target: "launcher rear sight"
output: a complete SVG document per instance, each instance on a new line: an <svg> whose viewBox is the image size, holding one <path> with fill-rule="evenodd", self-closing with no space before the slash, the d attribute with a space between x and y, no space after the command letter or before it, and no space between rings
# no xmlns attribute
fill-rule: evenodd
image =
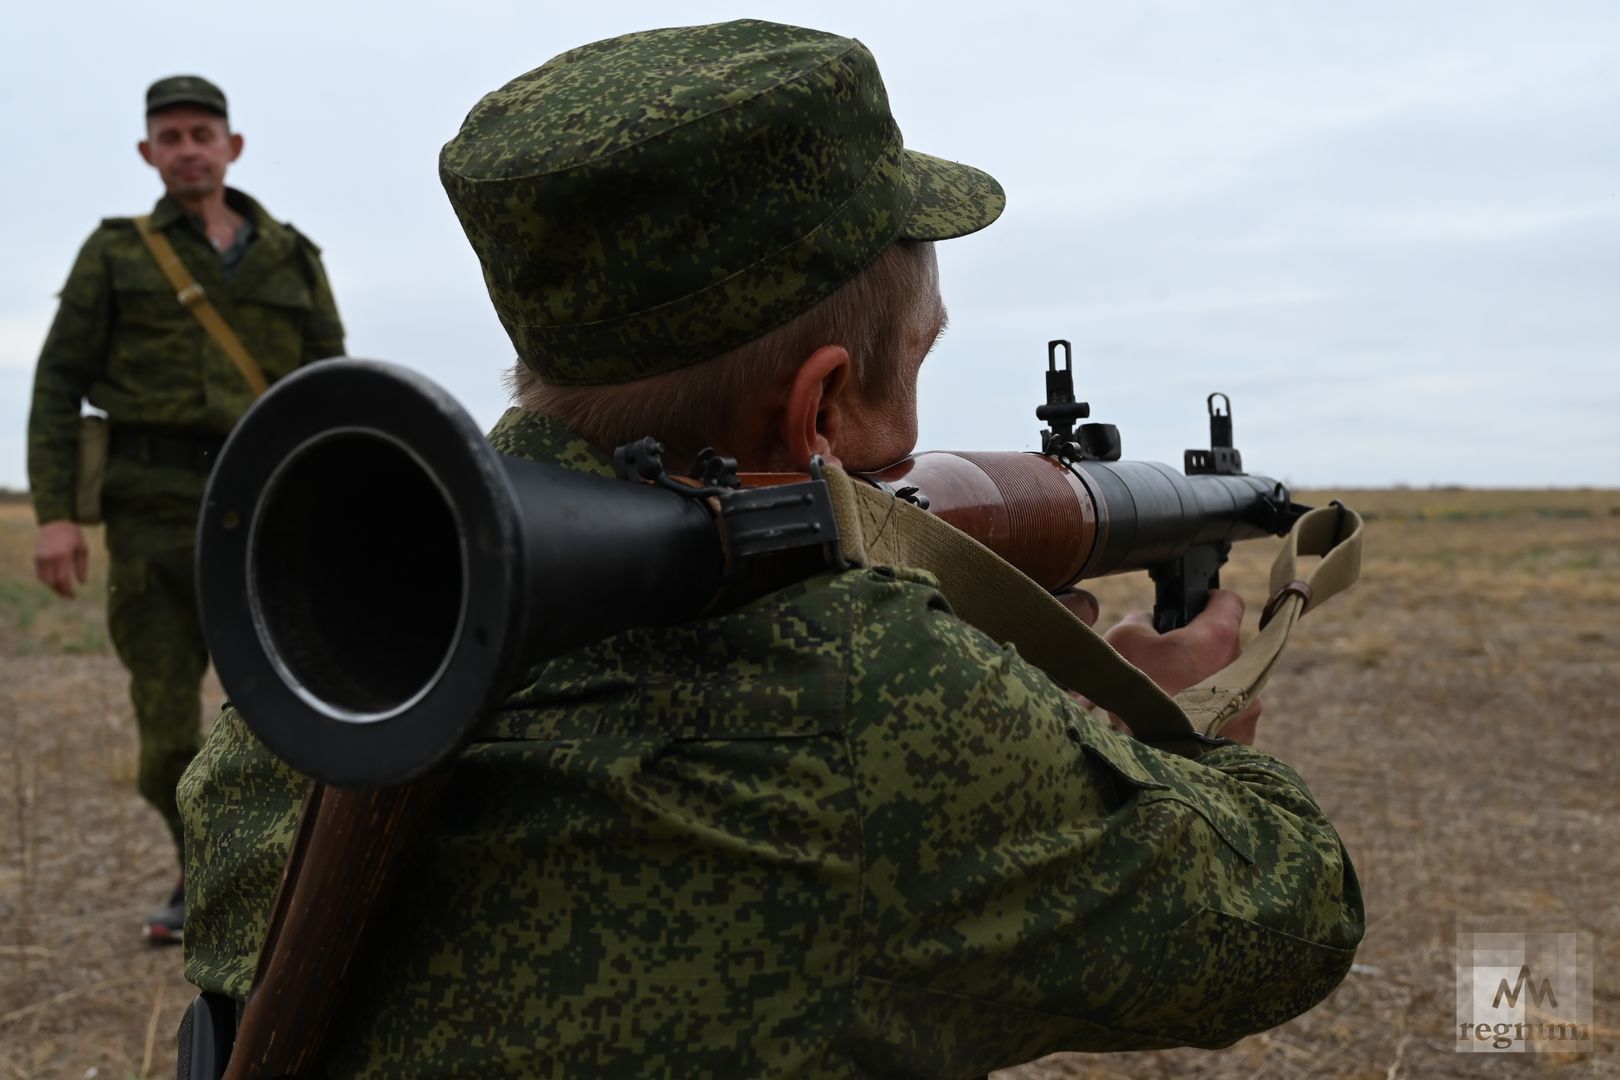
<svg viewBox="0 0 1620 1080"><path fill-rule="evenodd" d="M1076 400L1072 372L1072 347L1068 340L1057 339L1048 342L1048 369L1046 373L1047 402L1036 409L1036 417L1048 423L1049 427L1041 432L1041 452L1071 463L1087 460L1116 461L1121 458L1121 440L1117 427L1111 424L1089 423L1075 427L1076 420L1090 418L1090 404ZM1060 348L1063 354L1062 368L1058 368L1057 355Z"/></svg>

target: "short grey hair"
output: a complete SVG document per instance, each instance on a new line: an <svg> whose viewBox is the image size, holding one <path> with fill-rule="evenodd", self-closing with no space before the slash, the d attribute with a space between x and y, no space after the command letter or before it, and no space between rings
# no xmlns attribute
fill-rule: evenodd
<svg viewBox="0 0 1620 1080"><path fill-rule="evenodd" d="M931 243L901 240L890 245L872 263L821 302L751 342L693 366L624 383L590 386L553 386L519 360L506 377L509 389L520 408L550 416L600 448L609 449L648 435L658 438L678 462L713 442L717 433L732 430L737 417L751 408L759 387L788 377L798 364L823 345L840 344L850 353L852 376L869 400L882 402L905 390L914 370L906 361L908 336L913 333L934 272Z"/></svg>

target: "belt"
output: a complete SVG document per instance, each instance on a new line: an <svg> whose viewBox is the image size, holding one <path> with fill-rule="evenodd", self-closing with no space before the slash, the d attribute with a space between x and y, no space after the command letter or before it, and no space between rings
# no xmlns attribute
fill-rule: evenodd
<svg viewBox="0 0 1620 1080"><path fill-rule="evenodd" d="M224 442L223 437L193 433L179 429L125 427L114 426L111 432L109 450L112 456L156 466L180 469L206 476L210 473Z"/></svg>

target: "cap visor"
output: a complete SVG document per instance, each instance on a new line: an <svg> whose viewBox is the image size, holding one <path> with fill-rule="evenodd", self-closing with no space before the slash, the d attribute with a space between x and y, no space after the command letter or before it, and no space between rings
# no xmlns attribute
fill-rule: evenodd
<svg viewBox="0 0 1620 1080"><path fill-rule="evenodd" d="M907 171L914 193L913 205L899 236L912 240L942 240L970 234L989 225L998 218L1005 206L1005 195L1000 183L987 173L973 167L907 149L905 153Z"/></svg>
<svg viewBox="0 0 1620 1080"><path fill-rule="evenodd" d="M187 105L202 108L222 116L228 116L227 112L215 101L203 100L193 96L185 95L165 98L146 104L146 115L150 116L155 113L173 107Z"/></svg>

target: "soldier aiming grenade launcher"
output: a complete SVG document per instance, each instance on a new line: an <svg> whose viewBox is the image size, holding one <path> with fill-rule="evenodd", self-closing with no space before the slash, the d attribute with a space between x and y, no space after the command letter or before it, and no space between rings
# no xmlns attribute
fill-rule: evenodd
<svg viewBox="0 0 1620 1080"><path fill-rule="evenodd" d="M810 475L738 473L735 462L705 452L687 477L672 478L650 438L617 450L618 481L499 454L444 390L404 368L344 359L311 367L279 382L231 435L211 480L200 525L199 583L209 647L233 702L267 745L301 772L343 787L379 787L417 777L455 753L525 667L629 627L686 622L723 605L743 566L796 548L820 549L828 566L841 565L839 525L819 462ZM1243 473L1225 395L1209 396L1211 447L1186 452L1184 474L1159 463L1122 461L1117 427L1086 422L1090 407L1075 399L1068 341L1049 344L1042 452L928 452L860 478L969 534L1049 592L1107 574L1147 569L1156 583L1155 626L1163 633L1200 612L1234 541L1286 534L1304 511L1277 481Z"/></svg>
<svg viewBox="0 0 1620 1080"><path fill-rule="evenodd" d="M199 592L208 647L231 700L266 747L312 778L239 1031L230 1001L203 994L188 1012L180 1034L183 1077L305 1076L315 1065L366 923L412 835L430 811L450 760L524 672L557 655L628 628L693 622L816 571L856 565L907 565L933 571L956 613L1078 693L1127 719L1136 737L1179 753L1201 753L1262 686L1297 618L1355 580L1361 521L1345 507L1308 511L1277 481L1243 473L1226 396L1209 395L1210 448L1186 451L1184 470L1121 459L1120 434L1075 398L1069 342L1049 342L1041 452L925 452L860 477L814 460L808 474L750 473L706 450L685 476L671 476L652 438L616 450L617 480L499 454L445 390L405 368L351 358L322 362L279 381L254 405L226 443L209 483L198 531ZM1147 569L1156 584L1155 627L1165 633L1201 612L1234 542L1284 534L1259 635L1235 664L1172 700L1049 595L1100 575ZM1324 556L1307 581L1298 580L1296 555Z"/></svg>

